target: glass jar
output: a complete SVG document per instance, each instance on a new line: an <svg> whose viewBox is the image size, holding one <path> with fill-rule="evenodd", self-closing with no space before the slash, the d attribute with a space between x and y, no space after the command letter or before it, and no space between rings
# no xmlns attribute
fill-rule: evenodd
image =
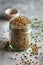
<svg viewBox="0 0 43 65"><path fill-rule="evenodd" d="M19 24L20 24L20 27L19 26L17 27L17 24L16 25L14 23L16 23L17 20L16 21L13 20L17 19L17 18L12 18L9 23L9 30L11 31L9 33L11 34L9 35L10 37L9 37L10 41L9 41L9 45L11 49L13 49L13 50L24 50L30 47L30 32L31 32L31 28L30 28L30 19L27 18L22 16L19 16L23 18L26 18L29 22L28 24L26 24L26 26L23 26L21 27L21 24L20 23L22 21L20 20ZM25 22L25 19L24 19ZM19 18L19 17L18 17ZM18 20L19 21L19 20ZM14 21L14 22L13 21ZM17 22L18 23L18 22ZM25 23L26 23L26 22ZM13 24L12 24L13 23ZM23 25L24 25L24 24Z"/></svg>

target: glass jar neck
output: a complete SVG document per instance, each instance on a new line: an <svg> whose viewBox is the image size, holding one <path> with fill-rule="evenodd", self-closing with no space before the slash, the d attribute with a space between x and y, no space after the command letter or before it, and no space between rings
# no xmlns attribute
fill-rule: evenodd
<svg viewBox="0 0 43 65"><path fill-rule="evenodd" d="M10 24L9 27L10 30L15 30L16 32L16 30L24 32L28 32L26 33L31 32L30 23L29 25L24 28L26 29L19 29L15 26L9 23Z"/></svg>

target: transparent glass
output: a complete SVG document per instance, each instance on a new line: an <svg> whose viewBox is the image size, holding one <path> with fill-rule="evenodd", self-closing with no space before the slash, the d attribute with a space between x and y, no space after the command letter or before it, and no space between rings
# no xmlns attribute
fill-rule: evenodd
<svg viewBox="0 0 43 65"><path fill-rule="evenodd" d="M9 27L10 33L9 31L9 36L10 42L9 40L9 45L12 50L24 50L30 47L30 35L31 31L30 24L29 24L24 28L26 29L19 29L17 28L9 22ZM16 18L14 18L9 21L12 21Z"/></svg>

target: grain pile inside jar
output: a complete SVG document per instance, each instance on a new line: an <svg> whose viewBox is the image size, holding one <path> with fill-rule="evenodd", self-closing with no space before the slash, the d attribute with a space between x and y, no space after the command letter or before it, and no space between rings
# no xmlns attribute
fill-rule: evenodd
<svg viewBox="0 0 43 65"><path fill-rule="evenodd" d="M19 15L19 17L12 20L11 23L12 24L18 28L20 29L24 29L26 26L26 25L30 24L30 19L28 19L25 17L20 17Z"/></svg>
<svg viewBox="0 0 43 65"><path fill-rule="evenodd" d="M29 26L30 22L30 19L27 18L22 16L18 16L20 17L14 18L10 21L10 38L11 42L10 43L14 49L15 48L21 50L27 49L30 45L30 34L29 29L30 31L30 24Z"/></svg>

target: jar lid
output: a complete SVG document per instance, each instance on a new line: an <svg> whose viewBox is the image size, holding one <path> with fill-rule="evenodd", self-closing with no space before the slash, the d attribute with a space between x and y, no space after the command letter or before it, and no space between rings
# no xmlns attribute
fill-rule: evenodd
<svg viewBox="0 0 43 65"><path fill-rule="evenodd" d="M14 28L17 29L23 29L30 28L30 23L31 23L30 19L23 16L20 16L16 18L12 18L10 21L10 25L14 30Z"/></svg>

